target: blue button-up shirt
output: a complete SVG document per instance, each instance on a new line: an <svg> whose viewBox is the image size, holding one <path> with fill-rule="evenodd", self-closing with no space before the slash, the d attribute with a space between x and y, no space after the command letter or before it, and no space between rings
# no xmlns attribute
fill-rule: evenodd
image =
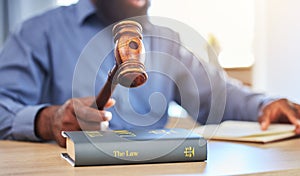
<svg viewBox="0 0 300 176"><path fill-rule="evenodd" d="M115 63L113 52L113 42L111 34L111 26L105 26L97 16L95 7L87 0L82 0L77 4L67 7L60 7L35 17L26 21L10 36L0 54L0 139L27 140L39 140L34 131L35 117L39 110L45 106L62 104L67 100L73 97L95 96L104 84L108 73ZM146 66L149 78L146 84L138 88L128 89L118 85L112 96L116 99L116 105L109 110L114 115L109 127L113 129L150 128L163 128L167 121L167 103L174 99L183 106L195 120L201 123L212 122L229 119L246 120L256 120L261 105L267 98L261 94L257 94L238 84L233 83L223 76L223 72L204 62L198 61L192 53L186 52L179 42L179 36L169 29L147 24L144 30L144 40L146 51Z"/></svg>

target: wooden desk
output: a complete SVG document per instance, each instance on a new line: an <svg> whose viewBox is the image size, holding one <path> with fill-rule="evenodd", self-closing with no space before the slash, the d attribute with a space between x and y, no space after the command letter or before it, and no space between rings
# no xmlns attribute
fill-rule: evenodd
<svg viewBox="0 0 300 176"><path fill-rule="evenodd" d="M60 153L66 150L59 147L55 144L48 144L24 142L4 141L0 141L0 175L85 175L83 176L92 175L162 175L223 175L244 174L267 175L284 174L282 175L300 174L300 138L268 144L254 144L213 141L208 141L208 160L204 162L178 163L154 164L127 165L87 167L72 167L64 160L60 158Z"/></svg>

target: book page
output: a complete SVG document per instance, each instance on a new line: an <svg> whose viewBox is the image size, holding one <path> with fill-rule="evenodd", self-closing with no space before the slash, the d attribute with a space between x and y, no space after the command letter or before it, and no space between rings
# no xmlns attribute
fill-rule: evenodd
<svg viewBox="0 0 300 176"><path fill-rule="evenodd" d="M214 139L233 140L242 141L263 142L267 142L285 138L290 137L295 135L294 131L295 127L290 124L271 124L267 130L263 131L260 126L259 122L237 121L226 121L218 125L205 125L194 129L194 133L195 132L199 134L208 139Z"/></svg>

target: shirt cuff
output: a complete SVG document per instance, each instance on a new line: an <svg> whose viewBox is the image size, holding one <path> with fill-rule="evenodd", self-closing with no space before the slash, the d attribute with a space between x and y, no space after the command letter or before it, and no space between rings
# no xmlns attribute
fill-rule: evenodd
<svg viewBox="0 0 300 176"><path fill-rule="evenodd" d="M44 105L30 106L29 106L23 109L17 113L12 126L12 135L15 140L32 141L43 141L35 135L35 120L36 116L39 111L40 110L45 107L49 105L47 104L42 104Z"/></svg>
<svg viewBox="0 0 300 176"><path fill-rule="evenodd" d="M248 108L250 109L248 109L250 113L253 112L255 112L255 114L249 116L254 118L249 120L254 121L258 121L260 116L262 112L262 110L265 106L265 105L270 103L278 99L279 98L272 97L268 97L263 95L256 98L255 98L250 101L253 101L249 103L249 107ZM256 103L259 106L255 106Z"/></svg>

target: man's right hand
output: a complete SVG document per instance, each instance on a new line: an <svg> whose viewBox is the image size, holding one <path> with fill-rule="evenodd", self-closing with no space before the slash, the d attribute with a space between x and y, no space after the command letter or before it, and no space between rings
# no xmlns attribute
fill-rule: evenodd
<svg viewBox="0 0 300 176"><path fill-rule="evenodd" d="M100 122L109 122L112 118L112 114L107 111L100 111L96 109L91 107L96 98L92 97L88 97L86 98L74 98L67 101L61 106L50 106L43 109L39 112L36 118L35 123L35 132L37 136L44 140L55 140L60 146L65 147L65 138L61 134L62 131L68 131L91 130L101 130ZM108 108L114 105L115 101L112 99L110 99L105 107Z"/></svg>

